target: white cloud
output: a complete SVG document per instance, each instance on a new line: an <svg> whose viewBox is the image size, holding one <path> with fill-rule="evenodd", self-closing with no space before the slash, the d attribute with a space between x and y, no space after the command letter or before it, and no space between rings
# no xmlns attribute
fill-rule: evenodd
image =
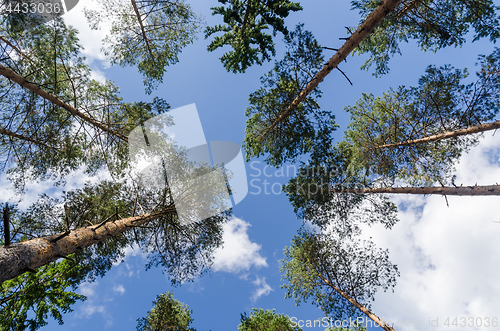
<svg viewBox="0 0 500 331"><path fill-rule="evenodd" d="M271 288L272 287L265 282L266 278L264 277L260 278L259 276L256 276L256 280L252 282L253 284L257 286L257 287L252 296L250 299L255 303L261 296L270 294L271 291L275 291Z"/></svg>
<svg viewBox="0 0 500 331"><path fill-rule="evenodd" d="M122 296L125 292L125 287L124 289L123 285L119 284L120 285L116 285L113 287L113 291L116 292L120 293Z"/></svg>
<svg viewBox="0 0 500 331"><path fill-rule="evenodd" d="M84 303L81 308L79 317L85 317L88 319L93 315L96 313L100 313L104 315L105 313L105 307L102 305L94 305L90 303Z"/></svg>
<svg viewBox="0 0 500 331"><path fill-rule="evenodd" d="M144 260L147 256L147 254L138 245L134 244L131 245L124 248L124 253L125 255L122 260L118 260L114 262L113 261L113 266L115 266L119 265L123 262L125 262L126 268L130 270L130 266L126 263L130 258L130 257L141 256Z"/></svg>
<svg viewBox="0 0 500 331"><path fill-rule="evenodd" d="M79 288L79 293L89 298L95 296L95 289L98 285L98 282L97 281L90 283L88 282L82 283Z"/></svg>
<svg viewBox="0 0 500 331"><path fill-rule="evenodd" d="M253 266L258 267L267 267L266 258L260 255L261 245L258 244L251 241L247 233L247 228L252 225L238 218L234 217L223 225L223 247L218 248L214 254L214 258L213 271L222 271L236 273L249 270Z"/></svg>
<svg viewBox="0 0 500 331"><path fill-rule="evenodd" d="M100 284L96 281L91 283L87 282L80 285L79 290L80 294L87 296L88 300L82 303L75 315L76 318L84 318L89 319L95 314L101 314L103 318L106 322L105 325L106 327L110 326L113 322L112 317L107 311L106 307L101 304L103 300L99 296L99 291L96 290L99 285ZM113 287L113 290L120 292L122 289L125 293L125 289L120 285Z"/></svg>
<svg viewBox="0 0 500 331"><path fill-rule="evenodd" d="M373 305L373 312L383 319L392 321L396 330L444 330L446 318L450 317L450 324L456 316L460 325L462 317L473 317L475 323L479 323L481 318L484 326L486 318L500 317L496 313L496 307L500 306L500 285L497 280L500 272L498 239L500 235L500 224L494 222L500 220L498 209L499 197L448 197L449 207L442 196L431 196L426 198L407 196L394 196L393 200L400 206L403 202L407 208L399 211L400 221L390 232L381 227L364 228L364 236L372 236L378 246L389 249L392 262L398 265L401 275L394 292L379 293ZM486 137L478 146L462 157L457 167L457 183L465 185L490 185L499 182L500 174L499 160L500 154L500 140L486 133ZM422 321L422 326L398 327L395 321ZM438 318L439 328L429 326L429 317L432 321ZM491 327L476 328L467 326L466 330L491 330Z"/></svg>

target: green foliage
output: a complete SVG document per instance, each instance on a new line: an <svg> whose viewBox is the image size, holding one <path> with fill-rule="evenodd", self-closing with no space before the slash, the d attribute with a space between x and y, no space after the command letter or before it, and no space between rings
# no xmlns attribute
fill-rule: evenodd
<svg viewBox="0 0 500 331"><path fill-rule="evenodd" d="M0 138L1 162L3 170L9 169L10 177L18 188L22 189L26 180L45 179L56 173L63 175L77 168L84 158L82 143L84 136L82 132L72 132L73 126L78 123L65 111L40 98L33 93L1 77L0 82L0 127L8 130L37 142L36 144L10 136L4 135ZM4 26L0 26L1 35L12 44L2 43L0 50L1 64L36 83L50 93L64 100L72 100L76 103L81 98L85 77L89 75L89 70L78 55L80 51L76 30L66 27L62 20L56 20L48 24L39 25L30 30L15 32L10 31Z"/></svg>
<svg viewBox="0 0 500 331"><path fill-rule="evenodd" d="M337 127L334 123L334 117L329 111L321 110L317 100L322 94L317 88L285 119L272 129L269 128L284 112L295 98L306 86L323 65L322 51L318 43L310 32L303 30L303 25L298 25L295 30L285 37L287 48L283 60L276 62L274 69L261 78L263 87L250 95L249 99L250 105L246 110L247 124L245 140L243 144L246 154L247 160L255 156L265 155L267 164L278 166L286 162L295 160L299 155L310 152L314 155L321 155L327 152L332 140L331 133Z"/></svg>
<svg viewBox="0 0 500 331"><path fill-rule="evenodd" d="M286 36L289 32L285 26L284 19L292 12L303 10L298 2L292 2L289 0L269 0L265 1L257 0L217 0L225 6L213 7L213 15L222 15L224 23L211 27L207 27L205 31L205 38L222 31L223 35L215 37L208 47L208 51L213 51L227 45L232 47L232 50L224 54L220 59L227 71L235 72L245 72L247 68L256 63L262 65L264 61L271 61L271 56L275 56L275 50L272 36L264 32L272 27L274 37L278 31L282 33Z"/></svg>
<svg viewBox="0 0 500 331"><path fill-rule="evenodd" d="M83 266L68 260L59 261L41 267L34 273L29 272L0 284L0 329L5 330L27 330L34 331L47 324L46 320L49 314L60 324L63 324L62 314L72 311L71 306L78 301L83 301L87 297L73 292L85 278L88 270Z"/></svg>
<svg viewBox="0 0 500 331"><path fill-rule="evenodd" d="M395 286L396 278L399 274L397 267L391 264L388 258L388 252L376 248L372 241L360 241L345 237L334 228L330 231L316 234L310 230L302 229L293 239L290 247L285 248L281 267L282 279L287 282L282 286L286 291L286 298L293 298L297 305L310 300L324 311L326 316L339 320L354 319L360 314L350 302L336 291L334 286L362 305L368 308L378 287L386 290Z"/></svg>
<svg viewBox="0 0 500 331"><path fill-rule="evenodd" d="M408 88L402 86L395 90L390 90L379 97L375 97L371 94L363 94L356 104L345 108L351 115L351 122L346 133L346 141L353 145L352 164L367 169L373 175L409 181L413 185L430 185L436 182L445 183L453 180L453 165L463 152L478 143L478 135L469 135L426 143L378 149L379 146L412 140L481 124L494 119L500 108L500 98L497 92L500 88L499 72L500 68L500 50L496 49L490 56L480 56L481 68L477 74L478 78L476 82L465 85L462 81L468 76L467 70L459 70L447 65L442 67L429 66L419 81L419 86Z"/></svg>
<svg viewBox="0 0 500 331"><path fill-rule="evenodd" d="M0 99L0 128L10 131L19 136L4 134L0 136L1 165L17 188L22 191L27 181L55 178L63 182L65 176L71 171L84 166L87 173L92 174L104 167L116 174L125 168L128 157L126 143L115 136L102 130L31 92L8 80L0 77L0 92L4 97ZM34 82L44 89L105 126L118 135L126 136L135 126L152 117L167 110L169 106L165 101L156 98L152 103L137 102L124 104L118 93L118 88L110 82L101 83L91 79L90 69L84 64L76 30L65 26L63 21L59 19L47 24L37 26L30 30L13 33L4 27L0 27L4 38L8 40L0 49L3 65Z"/></svg>
<svg viewBox="0 0 500 331"><path fill-rule="evenodd" d="M331 148L329 152L322 155L320 159L312 158L308 164L303 163L299 169L296 177L290 180L284 189L299 218L309 221L322 228L329 226L333 226L346 235L351 235L359 233L359 223L373 224L378 223L382 224L387 228L391 228L397 221L397 208L386 196L375 194L356 194L351 191L372 186L374 183L362 169L356 169L351 165L352 155L352 148L346 142L341 142Z"/></svg>
<svg viewBox="0 0 500 331"><path fill-rule="evenodd" d="M147 316L142 318L137 319L138 323L137 328L138 331L194 331L195 329L189 327L193 320L191 316L192 312L187 305L173 298L173 293L167 292L158 296L154 302L153 300L153 309L147 313Z"/></svg>
<svg viewBox="0 0 500 331"><path fill-rule="evenodd" d="M401 54L399 43L414 39L423 51L429 50L434 52L448 46L462 46L466 41L465 37L469 30L474 30L473 42L486 36L494 43L500 36L498 13L499 7L491 0L470 1L466 0L412 0L402 2L394 12L390 13L386 19L358 46L355 53L360 54L370 53L370 57L361 68L366 69L375 64L376 68L373 75L379 76L385 74L389 71L388 64L390 57L396 54ZM379 5L380 1L376 0L352 0L352 8L360 11L361 15L365 18Z"/></svg>
<svg viewBox="0 0 500 331"><path fill-rule="evenodd" d="M169 1L165 0L123 1L118 0L97 0L100 6L99 10L84 10L91 27L97 29L105 22L111 22L111 31L103 41L105 54L109 57L111 63L123 66L137 66L139 71L143 76L146 91L149 95L163 80L166 66L172 65L178 62L178 55L182 49L194 40L201 19L193 13L190 6L182 0Z"/></svg>
<svg viewBox="0 0 500 331"><path fill-rule="evenodd" d="M245 313L241 315L241 321L238 330L243 331L302 331L302 329L297 326L293 326L293 322L291 321L290 317L283 314L276 314L274 309L270 310L259 309L253 308L253 309L249 317Z"/></svg>

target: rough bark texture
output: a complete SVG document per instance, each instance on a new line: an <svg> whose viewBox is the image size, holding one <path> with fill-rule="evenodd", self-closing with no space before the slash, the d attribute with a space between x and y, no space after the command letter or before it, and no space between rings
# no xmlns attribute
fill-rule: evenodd
<svg viewBox="0 0 500 331"><path fill-rule="evenodd" d="M313 91L326 76L334 69L382 22L385 17L399 5L402 0L385 0L374 10L336 53L324 66L308 84L305 89L301 92L282 114L276 119L266 131L265 135L269 132L279 123L289 116L292 111L303 101L304 101L309 93Z"/></svg>
<svg viewBox="0 0 500 331"><path fill-rule="evenodd" d="M407 141L390 144L383 145L379 146L369 149L369 151L374 150L385 148L391 148L403 146L407 146L430 142L455 137L476 133L492 130L500 128L500 121L493 122L469 127L465 129L460 129L460 130L444 132L444 133Z"/></svg>
<svg viewBox="0 0 500 331"><path fill-rule="evenodd" d="M66 234L62 233L30 240L11 245L7 247L4 246L0 247L0 283L18 276L27 271L32 271L36 268L49 263L73 253L79 250L122 233L131 228L142 225L154 219L174 211L173 207L161 212L153 213L122 219L112 222L107 222L101 225L95 225L74 230Z"/></svg>
<svg viewBox="0 0 500 331"><path fill-rule="evenodd" d="M0 64L0 75L1 75L38 95L43 98L60 107L68 111L73 115L98 128L124 141L127 141L127 137L115 132L106 126L100 123L88 116L80 112L76 109L53 95L42 89L37 85L29 81L25 78L19 75L10 69Z"/></svg>
<svg viewBox="0 0 500 331"><path fill-rule="evenodd" d="M339 288L333 284L327 279L320 275L318 276L324 281L326 285L330 286L333 289L352 304L376 323L382 328L387 331L396 331L391 327L389 326L382 320L365 307L359 303L353 298L348 295Z"/></svg>
<svg viewBox="0 0 500 331"><path fill-rule="evenodd" d="M365 194L376 193L399 194L410 194L433 195L439 194L440 195L472 196L493 196L500 195L500 185L489 185L487 186L468 186L446 187L398 187L376 188L354 189L337 188L333 187L330 188L330 192L335 193L348 193Z"/></svg>

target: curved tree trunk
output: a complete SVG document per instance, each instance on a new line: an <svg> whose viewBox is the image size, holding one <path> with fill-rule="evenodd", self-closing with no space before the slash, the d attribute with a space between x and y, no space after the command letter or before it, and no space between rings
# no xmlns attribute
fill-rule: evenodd
<svg viewBox="0 0 500 331"><path fill-rule="evenodd" d="M333 284L327 279L321 275L318 276L325 282L325 284L333 289L357 308L371 319L378 325L383 329L387 331L395 331L393 328L388 325L382 320L365 307L359 303L353 298L348 295L339 288Z"/></svg>
<svg viewBox="0 0 500 331"><path fill-rule="evenodd" d="M5 281L20 275L28 271L32 271L36 268L45 265L58 259L69 255L79 250L122 233L130 229L144 224L159 217L175 211L175 208L172 206L161 212L145 214L141 215L103 223L53 235L34 239L18 243L0 247L0 284Z"/></svg>
<svg viewBox="0 0 500 331"><path fill-rule="evenodd" d="M386 144L368 149L368 151L376 150L384 148L391 148L403 146L408 146L435 141L466 135L476 133L492 130L500 128L500 121L496 121L494 122L488 123L469 127L465 129L462 129L454 131L450 131L439 134L424 137L412 140L390 144Z"/></svg>
<svg viewBox="0 0 500 331"><path fill-rule="evenodd" d="M343 61L368 35L372 33L377 26L384 20L384 18L398 6L402 0L385 0L372 12L336 53L324 66L308 84L305 89L301 92L299 94L282 114L275 120L261 137L262 138L274 128L278 124L288 117L299 104L306 99L307 95L313 91L325 77Z"/></svg>
<svg viewBox="0 0 500 331"><path fill-rule="evenodd" d="M23 87L29 90L43 98L60 107L66 110L75 116L81 119L87 123L104 131L126 142L128 138L114 131L108 127L102 124L88 116L80 112L76 109L70 105L44 90L37 85L29 81L12 70L0 64L0 75L5 77Z"/></svg>

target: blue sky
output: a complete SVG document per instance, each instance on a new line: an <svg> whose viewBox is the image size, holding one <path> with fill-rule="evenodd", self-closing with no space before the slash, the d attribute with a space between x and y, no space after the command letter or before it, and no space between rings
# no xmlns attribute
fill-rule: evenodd
<svg viewBox="0 0 500 331"><path fill-rule="evenodd" d="M78 290L89 298L86 302L75 304L73 313L64 315L65 324L61 327L54 321L41 330L135 330L137 318L145 316L156 296L168 290L173 290L175 297L193 309L194 327L198 330L236 330L241 314L255 308L273 309L301 320L313 320L323 317L321 310L307 302L297 307L291 298L285 301L280 279L279 264L283 250L287 246L301 224L284 194L264 194L264 180L277 188L289 178L274 175L267 177L255 169L263 170L264 166L257 159L246 165L249 181L254 180L247 197L233 209L234 218L225 226L225 247L216 252L213 271L193 282L172 288L168 279L158 268L144 271L146 260L139 250L130 249L124 261L110 270L105 277L84 285ZM400 321L423 321L423 327L394 327L398 330L451 330L442 325L446 317L500 317L494 308L500 304L500 287L495 283L500 267L492 257L500 253L497 243L500 232L497 197L449 197L449 209L442 197L399 197L392 198L401 206L400 221L391 232L378 227L366 228L363 236L371 236L378 246L389 249L392 261L398 264L401 274L395 293L379 293L372 307L374 313L385 320ZM109 67L99 51L103 31L91 32L86 25L82 8L91 1L82 1L64 18L78 28L88 61L97 76L113 80L126 101L147 101L156 96L163 98L174 108L196 103L207 141L232 141L240 144L244 137L247 96L260 87L260 76L272 69L273 63L252 67L244 74L227 73L218 59L224 50L208 54L202 32L195 42L184 49L177 64L168 68L162 85L150 96L144 94L142 79L135 68ZM343 110L344 106L354 104L364 91L379 95L390 87L416 85L428 64L442 65L448 63L458 68L468 67L473 74L478 54L489 54L494 46L485 40L433 53L422 53L413 43L401 45L403 55L391 59L389 75L376 79L368 72L359 69L366 57L351 57L340 66L354 84L350 85L340 73L333 71L320 86L323 93L320 103L323 108L333 111L341 127L335 135L339 139L349 120ZM301 21L323 46L338 48L346 34L345 26L355 26L359 21L358 13L350 11L350 1L315 0L303 2L304 11L291 14L286 23L291 28ZM481 144L463 157L457 167L457 183L488 185L499 181L499 141L488 132ZM209 25L219 24L220 17L211 17L210 7L218 4L215 0L191 0L194 11L203 15ZM43 184L32 185L26 197L26 203L51 186ZM71 187L81 186L84 178L76 173ZM276 39L278 59L284 52L279 35ZM428 327L428 319L439 319L439 327ZM324 330L324 326L305 329ZM325 59L334 54L325 51ZM267 169L269 175L276 171Z"/></svg>

